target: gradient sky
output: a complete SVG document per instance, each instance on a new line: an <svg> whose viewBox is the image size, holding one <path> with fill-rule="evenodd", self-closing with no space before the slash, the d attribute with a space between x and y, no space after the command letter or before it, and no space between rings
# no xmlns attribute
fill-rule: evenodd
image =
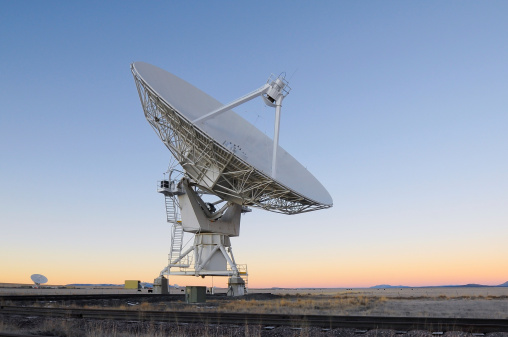
<svg viewBox="0 0 508 337"><path fill-rule="evenodd" d="M334 208L290 217L258 210L242 217L241 236L232 240L236 261L248 264L250 287L359 287L379 284L432 285L473 283L498 284L508 281L508 27L506 1L255 1L246 2L224 1L0 1L0 282L29 282L31 273L45 274L51 284L84 283L122 283L126 279L154 280L167 262L171 227L165 223L164 197L156 192L156 182L167 168L170 154L145 120L129 66L134 61L148 62L175 74L225 103L263 85L270 74L285 71L293 89L283 104L280 144L323 182L334 200ZM234 110L272 137L274 112L258 99ZM174 277L169 283L211 285L211 279ZM225 285L227 279L215 277L214 285Z"/></svg>

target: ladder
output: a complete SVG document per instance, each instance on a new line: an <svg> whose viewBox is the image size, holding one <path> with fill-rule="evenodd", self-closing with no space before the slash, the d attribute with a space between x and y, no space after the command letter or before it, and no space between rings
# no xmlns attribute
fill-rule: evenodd
<svg viewBox="0 0 508 337"><path fill-rule="evenodd" d="M169 256L169 266L175 260L180 257L182 249L183 241L183 237L184 233L183 228L181 221L179 209L178 200L176 195L171 195L165 194L165 204L166 208L167 222L173 224L172 228L171 245ZM178 264L182 264L181 260Z"/></svg>
<svg viewBox="0 0 508 337"><path fill-rule="evenodd" d="M165 204L166 208L167 222L175 224L179 221L181 222L178 203L177 198L176 196L165 195Z"/></svg>

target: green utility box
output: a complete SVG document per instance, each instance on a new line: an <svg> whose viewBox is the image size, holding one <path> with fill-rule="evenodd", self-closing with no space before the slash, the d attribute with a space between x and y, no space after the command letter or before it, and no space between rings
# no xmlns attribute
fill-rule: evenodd
<svg viewBox="0 0 508 337"><path fill-rule="evenodd" d="M205 303L206 301L206 287L204 286L187 286L186 289L185 295L186 303Z"/></svg>

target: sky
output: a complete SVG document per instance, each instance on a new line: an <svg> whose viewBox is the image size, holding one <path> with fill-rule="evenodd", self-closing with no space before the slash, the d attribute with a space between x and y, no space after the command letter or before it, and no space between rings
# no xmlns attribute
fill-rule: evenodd
<svg viewBox="0 0 508 337"><path fill-rule="evenodd" d="M31 273L45 274L51 284L88 283L123 283L127 278L151 282L166 265L170 246L170 227L165 221L164 197L156 192L156 183L167 169L171 155L145 120L129 65L140 60L155 65L188 81L225 104L263 85L271 73L286 72L292 90L283 103L279 144L304 165L327 189L335 202L331 209L290 216L256 210L243 216L240 236L231 240L237 262L248 265L250 287L366 287L382 284L419 286L476 283L495 285L508 281L508 93L508 2L504 1L222 1L0 1L0 283L30 283ZM257 99L234 110L271 137L273 133L274 112ZM173 277L170 284L211 285L211 278ZM214 286L226 286L226 278L213 278Z"/></svg>

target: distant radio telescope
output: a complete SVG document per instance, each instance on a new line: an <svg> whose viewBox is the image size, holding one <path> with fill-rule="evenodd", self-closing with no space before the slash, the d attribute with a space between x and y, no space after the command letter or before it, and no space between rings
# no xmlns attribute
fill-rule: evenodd
<svg viewBox="0 0 508 337"><path fill-rule="evenodd" d="M240 235L240 219L242 214L251 211L250 207L286 214L297 214L332 207L333 203L331 196L320 182L298 161L278 145L281 108L283 99L289 94L290 89L284 76L272 77L261 87L225 105L178 77L155 66L142 62L131 63L131 69L146 118L174 158L164 179L158 182L158 191L165 196L167 221L173 225L168 265L160 273L159 281L165 275L228 276L228 294L234 296L243 295L246 289L244 278L248 275L246 265L237 264L233 255L230 238ZM275 108L274 138L270 138L231 109L260 96L266 105ZM194 234L193 244L186 248L184 244L184 232ZM259 243L260 249L268 249L263 243Z"/></svg>
<svg viewBox="0 0 508 337"><path fill-rule="evenodd" d="M41 284L44 284L48 282L48 278L43 275L39 274L33 274L32 276L31 274L31 279L34 283L35 284L34 286L35 288L39 288Z"/></svg>

